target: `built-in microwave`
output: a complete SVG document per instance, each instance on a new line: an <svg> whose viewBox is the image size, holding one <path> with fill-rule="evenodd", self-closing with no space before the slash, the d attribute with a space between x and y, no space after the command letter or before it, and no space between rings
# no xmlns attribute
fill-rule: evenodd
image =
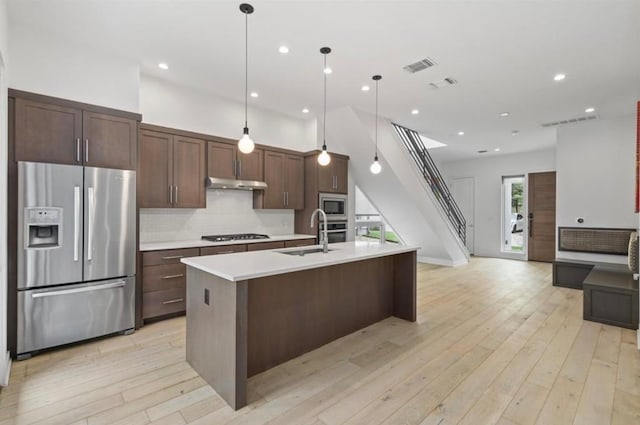
<svg viewBox="0 0 640 425"><path fill-rule="evenodd" d="M348 210L347 205L347 195L323 193L319 193L319 207L325 212L327 219L333 221L338 220L345 221L348 219L347 214Z"/></svg>

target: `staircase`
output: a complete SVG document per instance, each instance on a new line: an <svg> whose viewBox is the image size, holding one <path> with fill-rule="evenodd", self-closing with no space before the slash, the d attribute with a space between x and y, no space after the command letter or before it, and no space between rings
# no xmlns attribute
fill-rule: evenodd
<svg viewBox="0 0 640 425"><path fill-rule="evenodd" d="M368 171L374 155L375 116L349 107L344 107L327 112L327 140L330 150L350 155L349 167L350 177L361 189L384 218L394 229L405 244L419 246L418 259L422 262L452 266L467 264L470 255L464 245L465 233L464 219L417 133L394 124L383 118L379 118L378 145L378 158L383 168L381 174L373 175Z"/></svg>

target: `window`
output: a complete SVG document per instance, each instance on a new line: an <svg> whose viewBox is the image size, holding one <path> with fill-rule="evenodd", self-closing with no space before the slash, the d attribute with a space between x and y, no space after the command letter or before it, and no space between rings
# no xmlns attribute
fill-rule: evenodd
<svg viewBox="0 0 640 425"><path fill-rule="evenodd" d="M524 238L525 234L524 229L525 225L524 198L524 176L512 176L508 177L503 177L503 200L502 239L503 243L502 250L506 252L513 252L520 253L524 252Z"/></svg>

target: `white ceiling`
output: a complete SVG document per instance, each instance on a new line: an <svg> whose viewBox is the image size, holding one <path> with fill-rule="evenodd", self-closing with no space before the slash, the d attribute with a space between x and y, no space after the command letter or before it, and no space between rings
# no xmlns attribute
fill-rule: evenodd
<svg viewBox="0 0 640 425"><path fill-rule="evenodd" d="M500 154L527 151L555 145L555 130L540 128L540 123L584 115L584 108L594 106L601 117L633 113L634 101L640 98L640 1L636 0L434 1L253 1L256 11L250 18L250 89L259 92L260 97L249 102L304 119L301 109L308 106L314 115L322 108L322 45L333 48L328 61L334 72L328 78L328 108L350 105L373 113L374 91L362 92L360 86L373 83L370 76L380 73L380 114L450 146L432 151L439 161L475 157L478 149L501 149ZM244 17L238 10L239 1L141 0L114 1L70 0L9 0L10 20L139 61L144 72L241 101L243 97ZM427 57L437 62L437 66L412 75L402 70L403 66ZM438 90L430 89L426 83L446 77L456 78L460 84ZM568 76L564 82L553 82L553 76L560 71ZM156 67L159 61L168 62L170 69L163 72ZM286 56L277 51L282 43L291 49ZM512 114L505 119L498 115L505 110ZM409 114L414 107L420 110L420 115Z"/></svg>

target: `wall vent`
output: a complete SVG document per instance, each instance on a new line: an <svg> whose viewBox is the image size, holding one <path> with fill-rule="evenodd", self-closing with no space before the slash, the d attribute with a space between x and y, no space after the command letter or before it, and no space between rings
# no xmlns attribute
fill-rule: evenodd
<svg viewBox="0 0 640 425"><path fill-rule="evenodd" d="M438 89L449 86L454 85L458 83L458 81L452 78L448 77L441 80L435 81L429 83L429 86L434 89Z"/></svg>
<svg viewBox="0 0 640 425"><path fill-rule="evenodd" d="M419 61L405 66L402 68L406 71L413 74L417 72L422 71L436 65L436 63L432 60L428 58Z"/></svg>
<svg viewBox="0 0 640 425"><path fill-rule="evenodd" d="M587 115L589 116L584 116L563 120L551 122L543 123L540 125L545 128L560 126L568 124L572 124L581 122L586 121L598 119L598 115Z"/></svg>

